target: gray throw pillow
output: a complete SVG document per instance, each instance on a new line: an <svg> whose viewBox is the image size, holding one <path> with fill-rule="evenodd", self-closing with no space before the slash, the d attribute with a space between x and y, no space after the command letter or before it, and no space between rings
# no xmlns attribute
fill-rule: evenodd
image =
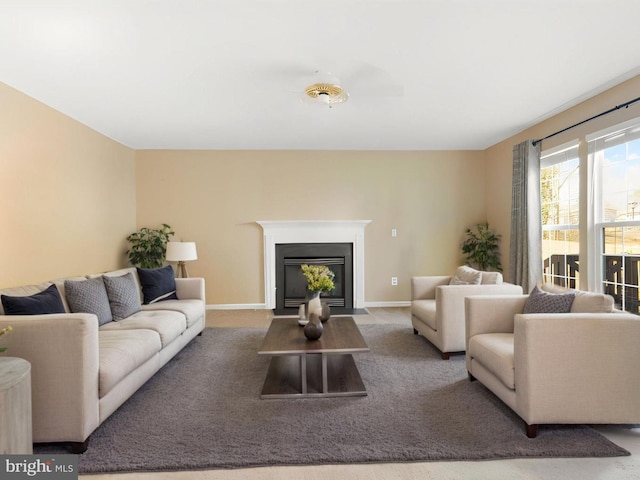
<svg viewBox="0 0 640 480"><path fill-rule="evenodd" d="M75 281L65 280L64 284L67 300L70 310L74 313L94 313L98 318L99 326L108 323L113 319L106 290L102 278L98 277L96 278L80 281Z"/></svg>
<svg viewBox="0 0 640 480"><path fill-rule="evenodd" d="M536 285L525 302L523 313L569 313L575 296L573 293L557 294L548 293L543 291Z"/></svg>
<svg viewBox="0 0 640 480"><path fill-rule="evenodd" d="M111 276L103 275L103 279L107 294L113 319L115 321L121 320L130 316L141 310L140 298L137 285L131 272L121 276Z"/></svg>

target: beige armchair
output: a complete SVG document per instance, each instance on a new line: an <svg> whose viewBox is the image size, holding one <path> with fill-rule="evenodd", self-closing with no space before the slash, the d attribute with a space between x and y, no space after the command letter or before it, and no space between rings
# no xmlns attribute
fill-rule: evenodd
<svg viewBox="0 0 640 480"><path fill-rule="evenodd" d="M502 282L502 275L498 272L482 272L474 271L480 274L480 284L462 284L450 285L455 276L418 276L411 279L412 294L411 311L411 317L414 333L422 335L440 351L443 359L448 360L452 352L465 352L465 314L464 297L471 295L495 295L522 294L522 287ZM462 267L456 273L456 278L462 269L473 270L468 267Z"/></svg>
<svg viewBox="0 0 640 480"><path fill-rule="evenodd" d="M627 313L613 312L613 300L609 313L589 313L589 306L593 306L596 294L579 294L573 301L570 313L522 313L528 296L470 296L466 298L466 363L470 380L478 380L504 402L525 421L527 437L536 437L539 424L640 424L640 317Z"/></svg>

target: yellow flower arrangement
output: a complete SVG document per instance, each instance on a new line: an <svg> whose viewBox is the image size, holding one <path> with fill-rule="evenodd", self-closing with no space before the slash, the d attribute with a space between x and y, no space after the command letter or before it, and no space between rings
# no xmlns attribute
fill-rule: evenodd
<svg viewBox="0 0 640 480"><path fill-rule="evenodd" d="M333 281L335 274L327 266L321 265L311 265L303 264L301 267L302 271L308 282L307 290L314 292L320 291L329 292L335 288L334 281Z"/></svg>
<svg viewBox="0 0 640 480"><path fill-rule="evenodd" d="M8 326L0 330L0 337L12 331L13 330L11 326ZM7 347L0 347L0 352L3 352L7 350Z"/></svg>

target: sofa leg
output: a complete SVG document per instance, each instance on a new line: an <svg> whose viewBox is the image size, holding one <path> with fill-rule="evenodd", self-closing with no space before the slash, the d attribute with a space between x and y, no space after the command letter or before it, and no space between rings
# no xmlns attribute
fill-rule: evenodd
<svg viewBox="0 0 640 480"><path fill-rule="evenodd" d="M470 382L476 381L477 380L469 371L468 373L468 377Z"/></svg>
<svg viewBox="0 0 640 480"><path fill-rule="evenodd" d="M413 333L416 335L420 334L419 333L417 329L413 328Z"/></svg>
<svg viewBox="0 0 640 480"><path fill-rule="evenodd" d="M450 358L450 352L442 352L442 354L441 355L443 360L449 360Z"/></svg>
<svg viewBox="0 0 640 480"><path fill-rule="evenodd" d="M535 424L532 425L526 424L526 433L528 438L536 438L538 430L538 426L539 425Z"/></svg>
<svg viewBox="0 0 640 480"><path fill-rule="evenodd" d="M85 453L88 447L89 442L89 438L88 438L83 442L70 442L69 445L69 450L70 450L72 454L80 454Z"/></svg>

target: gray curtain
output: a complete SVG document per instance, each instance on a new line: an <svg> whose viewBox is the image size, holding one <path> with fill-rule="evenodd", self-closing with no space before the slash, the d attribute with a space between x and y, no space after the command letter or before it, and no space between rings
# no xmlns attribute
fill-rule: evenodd
<svg viewBox="0 0 640 480"><path fill-rule="evenodd" d="M540 175L540 141L534 146L533 141L529 140L515 146L513 150L513 167L510 251L510 265L509 269L510 281L523 287L526 294L536 285L542 281L541 224Z"/></svg>

